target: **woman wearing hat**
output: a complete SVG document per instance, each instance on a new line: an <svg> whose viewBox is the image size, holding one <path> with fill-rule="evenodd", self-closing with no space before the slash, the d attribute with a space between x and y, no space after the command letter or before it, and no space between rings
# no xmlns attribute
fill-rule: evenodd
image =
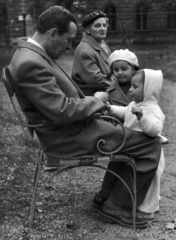
<svg viewBox="0 0 176 240"><path fill-rule="evenodd" d="M114 80L109 77L110 73L110 68L108 62L108 58L111 52L104 40L106 38L107 30L107 19L105 13L99 11L95 11L85 16L83 20L82 25L85 29L82 40L76 49L73 60L73 64L72 77L75 82L79 85L97 85L101 84L105 85L105 90Z"/></svg>

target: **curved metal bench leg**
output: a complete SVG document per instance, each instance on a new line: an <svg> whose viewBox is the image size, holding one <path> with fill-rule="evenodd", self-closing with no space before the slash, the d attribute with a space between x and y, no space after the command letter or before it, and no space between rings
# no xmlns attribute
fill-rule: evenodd
<svg viewBox="0 0 176 240"><path fill-rule="evenodd" d="M129 193L131 197L132 203L132 210L133 224L133 228L135 232L136 230L136 217L137 203L137 199L136 195L137 191L136 182L136 171L135 164L132 162L134 161L132 157L130 155L130 159L132 159L132 161L129 161L128 164L132 169L133 173L133 178L131 178L132 188L132 189L131 191L127 184L123 181L123 180L119 175L119 179L121 180L128 190ZM114 159L114 155L112 154L110 156L112 162Z"/></svg>
<svg viewBox="0 0 176 240"><path fill-rule="evenodd" d="M133 222L133 226L134 232L136 229L136 178L135 167L131 162L130 166L132 167L133 171L134 183L132 182L133 189L133 193L131 190L124 180L117 174L103 166L94 164L95 165L91 165L88 167L94 167L102 169L109 172L115 176L124 184L128 191L131 197L133 207L132 210ZM48 184L53 178L61 173L70 169L81 167L86 167L84 166L78 165L76 166L71 166L65 167L61 169L56 170L56 172L50 177L45 181L38 191L38 195L39 194L42 192L44 192L44 187L45 189L46 184ZM34 214L34 210L33 208L33 212Z"/></svg>
<svg viewBox="0 0 176 240"><path fill-rule="evenodd" d="M37 163L36 170L34 178L34 180L33 193L31 206L29 220L29 234L31 234L32 226L34 215L35 208L36 204L37 196L37 189L39 180L41 175L42 165L39 163Z"/></svg>
<svg viewBox="0 0 176 240"><path fill-rule="evenodd" d="M115 176L124 184L128 191L131 197L133 203L134 205L134 198L132 192L129 187L123 179L117 174L110 170L105 167L98 165L95 164L88 167L94 167L102 169L109 172ZM80 166L70 166L60 169L57 170L50 178L46 180L42 187L39 189L38 193L39 193L43 192L45 187L47 183L51 181L54 177L64 171L66 171L70 169L81 167L86 167L84 166L78 165Z"/></svg>
<svg viewBox="0 0 176 240"><path fill-rule="evenodd" d="M137 204L136 191L137 193L136 184L136 170L134 165L132 164L134 163L130 163L131 169L132 167L133 175L133 179L131 179L132 183L133 191L133 195L134 199L132 211L133 221L133 228L135 232L136 229L136 216Z"/></svg>
<svg viewBox="0 0 176 240"><path fill-rule="evenodd" d="M53 178L61 173L70 169L81 167L85 167L85 165L80 165L63 167L62 169L59 168L54 174L45 181L39 189L38 192L37 190L39 179L41 174L42 166L41 164L38 164L38 170L36 174L36 177L34 186L33 197L30 214L29 221L29 235L31 232L34 215L35 208L37 197L37 192L39 194L44 191L46 184L50 182ZM132 168L133 172L133 178L132 182L133 190L132 192L131 190L124 180L117 174L103 166L94 164L92 165L88 165L86 166L99 168L109 172L115 176L124 184L128 191L131 197L133 207L132 210L133 222L133 226L134 232L136 229L136 176L135 165L134 167L133 163L129 162L129 164Z"/></svg>

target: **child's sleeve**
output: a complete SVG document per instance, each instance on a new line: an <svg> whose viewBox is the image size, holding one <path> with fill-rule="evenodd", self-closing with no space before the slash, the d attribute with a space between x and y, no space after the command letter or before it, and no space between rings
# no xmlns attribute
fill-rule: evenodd
<svg viewBox="0 0 176 240"><path fill-rule="evenodd" d="M157 117L146 116L144 115L141 119L140 121L139 119L139 123L144 133L149 136L154 137L158 135L160 132L161 134L162 128L163 130L164 119L162 119L156 116Z"/></svg>
<svg viewBox="0 0 176 240"><path fill-rule="evenodd" d="M126 107L121 106L111 105L109 112L109 114L115 117L124 119L125 117L125 111Z"/></svg>

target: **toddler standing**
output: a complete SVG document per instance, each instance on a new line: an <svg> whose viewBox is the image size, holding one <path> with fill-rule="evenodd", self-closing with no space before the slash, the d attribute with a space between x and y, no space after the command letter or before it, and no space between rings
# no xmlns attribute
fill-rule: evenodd
<svg viewBox="0 0 176 240"><path fill-rule="evenodd" d="M143 131L147 135L151 137L161 137L161 134L164 124L165 117L161 109L158 104L159 100L159 95L162 87L163 79L162 71L158 70L144 69L135 72L131 80L131 88L129 89L132 99L132 101L127 107L112 105L109 106L109 114L119 118L124 118L124 126L139 131ZM154 219L154 213L159 210L160 188L160 179L164 169L165 162L164 155L162 149L160 158L159 165L151 185L145 198L142 204L138 206L137 217L144 217L150 219Z"/></svg>

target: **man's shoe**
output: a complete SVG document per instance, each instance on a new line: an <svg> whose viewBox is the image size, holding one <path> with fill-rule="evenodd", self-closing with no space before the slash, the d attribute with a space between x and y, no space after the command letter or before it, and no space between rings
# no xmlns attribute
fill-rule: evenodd
<svg viewBox="0 0 176 240"><path fill-rule="evenodd" d="M136 217L140 219L151 220L155 219L154 218L154 213L148 213L137 210Z"/></svg>
<svg viewBox="0 0 176 240"><path fill-rule="evenodd" d="M108 199L100 197L96 195L93 200L92 202L92 206L97 209L102 209L104 202Z"/></svg>
<svg viewBox="0 0 176 240"><path fill-rule="evenodd" d="M132 228L133 226L133 220L132 215L130 211L124 208L120 208L120 207L116 209L112 209L106 206L107 207L103 207L103 208L100 212L100 218L105 221L111 223L115 223L120 225L123 226ZM136 226L136 228L146 228L151 222L152 221L148 221L141 218L141 219L136 218L135 224Z"/></svg>

